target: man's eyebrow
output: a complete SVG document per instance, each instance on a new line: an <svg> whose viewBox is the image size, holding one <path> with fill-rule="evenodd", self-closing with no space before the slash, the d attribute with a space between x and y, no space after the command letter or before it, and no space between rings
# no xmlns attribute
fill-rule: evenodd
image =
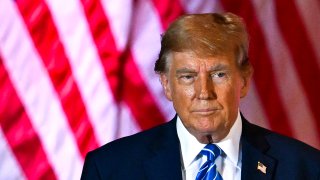
<svg viewBox="0 0 320 180"><path fill-rule="evenodd" d="M176 72L177 74L190 73L196 73L196 71L192 69L186 68L179 68L181 69L177 69Z"/></svg>
<svg viewBox="0 0 320 180"><path fill-rule="evenodd" d="M217 71L224 70L228 70L229 68L227 65L223 64L218 64L209 68L209 71Z"/></svg>

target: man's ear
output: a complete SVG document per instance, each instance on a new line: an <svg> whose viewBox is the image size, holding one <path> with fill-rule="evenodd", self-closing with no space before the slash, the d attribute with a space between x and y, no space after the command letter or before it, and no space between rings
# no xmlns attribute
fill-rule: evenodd
<svg viewBox="0 0 320 180"><path fill-rule="evenodd" d="M164 91L166 96L169 101L172 101L171 89L170 88L168 76L166 73L161 73L160 76L161 85L162 85Z"/></svg>
<svg viewBox="0 0 320 180"><path fill-rule="evenodd" d="M250 64L246 69L241 72L242 79L243 81L240 93L240 97L242 98L246 96L249 90L251 80L253 73L253 68Z"/></svg>

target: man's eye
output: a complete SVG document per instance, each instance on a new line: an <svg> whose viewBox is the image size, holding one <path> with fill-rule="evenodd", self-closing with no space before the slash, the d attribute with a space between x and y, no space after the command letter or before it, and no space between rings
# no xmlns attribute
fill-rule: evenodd
<svg viewBox="0 0 320 180"><path fill-rule="evenodd" d="M182 75L179 77L180 81L180 82L187 83L192 83L194 80L194 75Z"/></svg>
<svg viewBox="0 0 320 180"><path fill-rule="evenodd" d="M226 73L222 72L219 72L212 74L212 77L217 78L222 78L226 77Z"/></svg>
<svg viewBox="0 0 320 180"><path fill-rule="evenodd" d="M185 75L181 77L184 79L192 79L194 77L190 75Z"/></svg>

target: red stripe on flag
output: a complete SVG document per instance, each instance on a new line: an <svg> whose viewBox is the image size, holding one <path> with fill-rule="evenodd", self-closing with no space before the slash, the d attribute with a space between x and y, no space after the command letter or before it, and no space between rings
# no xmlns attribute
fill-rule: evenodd
<svg viewBox="0 0 320 180"><path fill-rule="evenodd" d="M0 97L0 125L3 131L8 143L27 178L28 179L57 179L43 149L41 143L37 134L32 126L29 118L26 113L24 108L12 84L4 66L0 56L0 91L2 95Z"/></svg>
<svg viewBox="0 0 320 180"><path fill-rule="evenodd" d="M108 79L110 87L115 99L118 103L122 100L126 102L140 127L144 130L159 124L165 122L165 118L161 113L153 97L150 93L132 57L130 50L126 49L124 52L120 52L117 48L111 31L109 21L105 15L100 1L96 0L82 0L83 5L86 16L87 17L91 32L104 68L106 77Z"/></svg>
<svg viewBox="0 0 320 180"><path fill-rule="evenodd" d="M80 94L78 88L72 75L72 71L70 67L68 59L64 51L64 48L61 42L48 8L44 1L40 0L33 1L17 1L18 7L24 19L26 25L33 40L34 44L38 51L49 74L55 89L60 99L61 103L77 142L80 151L83 157L87 154L85 153L99 146L94 135L94 132L89 120L84 103Z"/></svg>
<svg viewBox="0 0 320 180"><path fill-rule="evenodd" d="M176 0L153 0L153 3L161 19L161 21L163 29L167 29L170 24L171 23L178 17L184 14L184 11L181 4L180 5L180 1Z"/></svg>
<svg viewBox="0 0 320 180"><path fill-rule="evenodd" d="M274 1L276 4L276 13L279 26L283 36L287 44L292 55L292 58L294 63L301 82L306 93L309 104L313 114L318 121L315 121L317 125L318 132L320 132L320 113L318 104L320 101L319 90L320 92L320 70L317 62L317 58L307 34L307 32L296 8L294 2Z"/></svg>
<svg viewBox="0 0 320 180"><path fill-rule="evenodd" d="M128 49L127 53L123 53L123 59L124 57L126 62L124 65L124 79L123 90L123 97L126 102L130 108L134 116L139 122L140 127L144 130L159 124L165 122L165 118L161 113L159 108L156 105L156 103L145 84L137 67L133 59L132 55Z"/></svg>
<svg viewBox="0 0 320 180"><path fill-rule="evenodd" d="M272 129L278 132L289 136L293 135L287 115L282 102L278 91L279 87L275 82L274 70L272 69L271 58L269 53L267 52L265 39L263 35L261 27L256 17L257 17L254 11L254 9L250 1L244 1L222 0L222 4L225 10L232 12L241 16L246 22L249 34L250 34L250 49L249 54L250 60L254 67L255 71L253 76L261 102L266 111L266 112L271 129Z"/></svg>

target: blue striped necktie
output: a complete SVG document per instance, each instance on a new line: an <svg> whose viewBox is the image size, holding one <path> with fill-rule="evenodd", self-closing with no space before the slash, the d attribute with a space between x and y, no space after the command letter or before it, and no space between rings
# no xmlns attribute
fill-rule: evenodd
<svg viewBox="0 0 320 180"><path fill-rule="evenodd" d="M217 157L221 155L221 149L217 146L213 144L208 144L201 150L200 154L207 157L207 161L202 165L197 175L196 180L222 180L222 178L219 172L217 171L215 161Z"/></svg>

